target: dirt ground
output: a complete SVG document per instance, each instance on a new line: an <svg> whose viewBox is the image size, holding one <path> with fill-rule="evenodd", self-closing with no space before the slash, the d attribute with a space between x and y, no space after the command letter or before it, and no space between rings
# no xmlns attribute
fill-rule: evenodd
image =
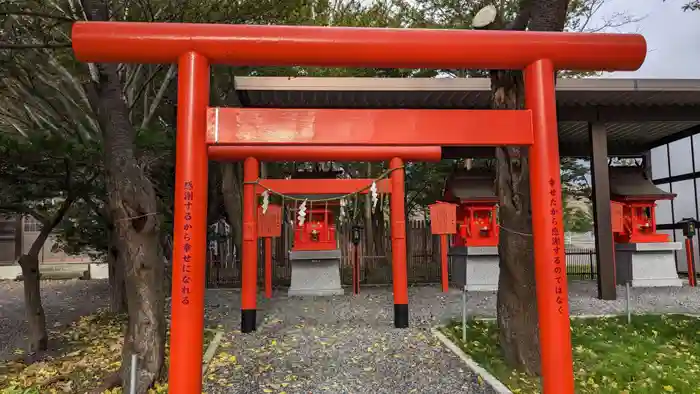
<svg viewBox="0 0 700 394"><path fill-rule="evenodd" d="M48 330L71 324L82 316L92 314L99 308L108 306L109 298L108 282L104 280L75 280L43 281L41 285L41 292L43 305L46 315ZM25 337L27 330L27 326L24 309L22 281L0 281L0 360L4 361L13 357L15 349L25 349Z"/></svg>

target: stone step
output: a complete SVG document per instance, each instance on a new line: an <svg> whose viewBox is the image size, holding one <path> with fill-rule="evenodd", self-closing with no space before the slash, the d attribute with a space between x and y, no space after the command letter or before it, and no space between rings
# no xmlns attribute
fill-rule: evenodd
<svg viewBox="0 0 700 394"><path fill-rule="evenodd" d="M53 263L43 263L39 265L40 272L44 273L55 272L83 272L87 270L89 265L84 263L59 263L61 264Z"/></svg>

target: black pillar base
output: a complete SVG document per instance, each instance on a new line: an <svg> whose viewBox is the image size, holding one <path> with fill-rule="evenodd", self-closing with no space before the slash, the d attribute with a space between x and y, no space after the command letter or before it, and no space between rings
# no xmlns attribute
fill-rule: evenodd
<svg viewBox="0 0 700 394"><path fill-rule="evenodd" d="M409 310L407 304L394 304L394 323L396 328L409 328Z"/></svg>
<svg viewBox="0 0 700 394"><path fill-rule="evenodd" d="M256 331L256 309L250 310L241 310L241 333L248 333Z"/></svg>

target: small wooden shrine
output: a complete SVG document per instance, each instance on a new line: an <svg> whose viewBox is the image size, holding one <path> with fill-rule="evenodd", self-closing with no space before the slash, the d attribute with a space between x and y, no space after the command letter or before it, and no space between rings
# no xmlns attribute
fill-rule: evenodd
<svg viewBox="0 0 700 394"><path fill-rule="evenodd" d="M656 225L656 201L674 199L676 195L665 191L654 185L642 166L609 166L609 173L612 213L611 217L616 254L615 259L617 284L629 283L634 287L657 287L682 286L682 282L678 277L675 258L676 251L682 248L681 242L671 242L670 235L657 232Z"/></svg>
<svg viewBox="0 0 700 394"><path fill-rule="evenodd" d="M615 232L615 242L620 243L666 242L671 241L668 234L658 233L656 229L656 207L657 201L674 199L677 195L665 191L656 186L646 175L642 167L632 166L614 166L609 168L611 201L622 206L612 210L614 214L623 216L621 218L613 217L613 221L621 221L622 225L621 231Z"/></svg>
<svg viewBox="0 0 700 394"><path fill-rule="evenodd" d="M457 212L457 235L453 240L453 246L497 246L499 231L497 215L498 209L498 198L494 189L495 173L489 169L472 169L470 170L459 170L454 173L446 180L443 201L452 202L458 205Z"/></svg>
<svg viewBox="0 0 700 394"><path fill-rule="evenodd" d="M340 278L340 268L341 252L338 246L336 235L336 216L338 212L339 200L334 200L340 195L327 195L317 194L310 191L309 195L301 194L290 195L295 199L287 205L291 211L293 219L293 241L289 256L292 267L292 277L288 295L336 295L343 294ZM337 179L341 171L296 171L291 174L291 179Z"/></svg>
<svg viewBox="0 0 700 394"><path fill-rule="evenodd" d="M466 286L469 291L497 291L499 271L498 244L499 240L498 211L498 198L495 191L495 171L485 168L457 169L446 179L442 201L457 204L456 220L457 226L456 233L453 237L449 254L453 260L453 265L452 281L459 286Z"/></svg>

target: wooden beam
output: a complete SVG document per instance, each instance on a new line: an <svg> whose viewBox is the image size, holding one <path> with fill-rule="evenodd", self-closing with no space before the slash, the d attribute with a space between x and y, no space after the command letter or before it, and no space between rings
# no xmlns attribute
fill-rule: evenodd
<svg viewBox="0 0 700 394"><path fill-rule="evenodd" d="M406 161L436 162L442 160L442 149L438 146L313 146L265 146L257 145L253 146L239 145L210 145L208 151L210 160L225 161L239 161L251 156L266 162L287 161L383 161L398 157Z"/></svg>
<svg viewBox="0 0 700 394"><path fill-rule="evenodd" d="M583 121L597 122L595 121L612 122L670 122L674 121L695 122L700 123L700 107L688 105L638 106L609 105L605 106L586 105L577 107L571 106L558 106L557 111L558 122Z"/></svg>
<svg viewBox="0 0 700 394"><path fill-rule="evenodd" d="M444 146L456 146L465 145L476 146L531 145L533 140L531 112L527 110L507 110L489 111L467 110L360 110L338 109L279 109L257 108L208 108L208 144L215 145L336 145L423 146L429 145Z"/></svg>
<svg viewBox="0 0 700 394"><path fill-rule="evenodd" d="M210 62L236 65L283 66L418 68L521 69L540 59L550 59L556 69L579 70L637 70L644 61L647 49L644 36L636 34L604 34L548 32L484 31L460 29L417 29L215 24L120 22L75 22L72 29L72 46L78 60L85 62L153 63L158 64L175 62L183 53L196 52L206 57Z"/></svg>
<svg viewBox="0 0 700 394"><path fill-rule="evenodd" d="M374 180L370 179L261 179L256 186L256 193L261 194L267 189L286 195L293 195L298 194L309 195L350 194L366 188L362 193L367 193L371 184ZM388 194L391 193L391 185L388 179L377 180L378 193Z"/></svg>

